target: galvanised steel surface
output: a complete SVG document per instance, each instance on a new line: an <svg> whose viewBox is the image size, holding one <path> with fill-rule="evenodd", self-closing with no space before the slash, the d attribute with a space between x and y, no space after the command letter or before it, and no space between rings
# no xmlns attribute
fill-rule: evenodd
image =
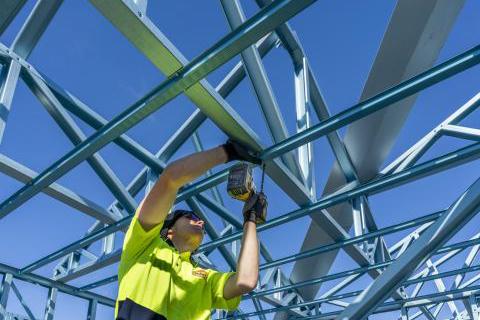
<svg viewBox="0 0 480 320"><path fill-rule="evenodd" d="M332 116L329 111L299 39L286 21L316 1L312 0L256 0L258 5L265 8L246 21L240 1L222 1L223 8L233 31L189 63L148 17L146 0L91 1L120 31L169 78L109 122L79 99L37 70L26 61L62 3L62 0L38 0L10 47L0 43L0 62L3 66L0 82L0 143L7 126L7 118L18 81L23 80L76 147L40 174L0 153L0 172L27 184L0 205L0 218L5 216L36 194L42 192L97 220L83 238L21 268L0 264L0 274L4 274L0 289L0 319L34 319L30 301L26 301L15 282L19 280L37 284L49 289L43 319L54 319L58 291L88 300L87 319L96 319L98 304L113 307L115 299L88 291L118 280L115 275L76 288L65 283L119 261L122 249L114 249L115 232L126 230L137 204L134 198L144 188L148 189L178 149L191 137L197 150L203 150L197 130L209 118L225 133L243 141L261 153L261 157L267 161L267 175L301 208L277 216L258 228L259 232L274 228L309 214L335 242L302 248L300 252L274 259L264 243L260 243L260 252L265 261L260 265L261 277L257 289L242 299L256 311L247 312L240 309L231 314L217 311L217 319L255 317L266 320L268 314L276 314L275 318L310 319L363 319L369 315L397 311L399 319L437 319L445 303L454 319L478 319L480 315L476 297L479 293L480 267L474 264L480 245L480 233L467 240L445 245L447 241L479 211L480 191L477 181L448 209L382 228L377 227L369 202L369 196L475 160L480 156L480 130L458 124L480 106L479 93L374 177L365 178L365 167L356 167L357 154L351 154L351 132L343 142L337 130L355 122L354 131L366 123L375 123L379 114L408 112L413 102L412 96L433 85L480 63L480 45L416 75L405 72L392 87ZM217 188L228 176L228 167L182 188L175 203L184 202L207 221L207 232L211 240L200 247L196 256L200 264L216 268L208 256L217 249L231 270L235 268L241 224L225 205ZM434 42L425 59L433 61L463 3L459 0L456 4L432 0L421 3L399 0L365 90L373 90L375 79L383 75L378 66L389 59L392 36L405 21L404 12L419 9L411 23L424 31L436 25L442 12L447 26L438 34L431 36ZM150 153L142 144L122 133L183 92L199 107L156 154ZM295 75L297 133L289 136L276 98L261 60L271 50L280 43L289 52ZM248 73L274 143L264 149L255 133L223 98L230 94ZM84 160L88 161L116 199L106 209L54 182ZM339 190L324 193L318 200L315 191L312 143L326 135L345 182ZM128 186L123 185L104 159L94 153L112 141L145 165ZM471 144L419 164L421 158L434 144L446 136L469 140ZM308 274L323 274L339 249L343 249L360 267L308 278ZM240 53L243 60L235 66L217 88L213 88L203 77ZM4 31L26 2L3 0L0 4L0 35ZM342 203L351 210L354 233L351 237L344 217L333 216L328 210ZM302 269L302 262L326 253L330 254L322 269L314 272ZM6 310L8 298L12 293L17 296L26 315L17 315ZM466 248L470 250L462 265L447 271L439 271L439 266L450 263ZM392 145L404 118L393 119L391 133L378 145ZM344 291L367 274L375 280L366 290ZM37 269L58 260L51 279L33 273ZM70 113L98 131L87 138ZM324 282L340 281L320 296L312 298L311 294ZM406 230L412 230L407 236L389 247L386 240L389 235L404 234ZM293 274L294 282L284 274L283 265L296 262ZM221 218L223 230L218 230L204 208ZM419 294L423 286L431 280L438 292ZM320 122L309 126L310 108L315 112ZM90 246L101 239L101 254L94 254ZM422 52L410 47L415 39L405 41L405 50ZM443 280L454 276L455 280L448 289ZM212 188L213 199L201 193ZM232 127L226 126L222 117L230 118ZM309 231L304 243L314 241ZM327 304L336 307L336 311L324 308ZM419 58L401 57L408 62ZM475 275L464 281L467 273ZM162 52L160 59L154 47ZM420 310L412 316L408 311Z"/></svg>

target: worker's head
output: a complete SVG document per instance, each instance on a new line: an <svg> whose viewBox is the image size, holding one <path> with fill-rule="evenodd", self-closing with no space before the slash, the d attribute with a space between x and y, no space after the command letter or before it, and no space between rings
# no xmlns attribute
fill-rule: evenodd
<svg viewBox="0 0 480 320"><path fill-rule="evenodd" d="M194 251L199 247L202 242L204 234L204 221L197 216L193 211L181 210L175 210L167 216L167 218L161 231L162 238L170 240L176 247L180 246L188 251Z"/></svg>

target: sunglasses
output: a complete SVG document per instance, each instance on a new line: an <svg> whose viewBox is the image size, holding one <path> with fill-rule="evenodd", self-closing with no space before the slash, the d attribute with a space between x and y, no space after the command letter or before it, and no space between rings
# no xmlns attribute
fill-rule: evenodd
<svg viewBox="0 0 480 320"><path fill-rule="evenodd" d="M195 214L196 213L190 212L182 216L185 217L191 220L196 222L202 220L202 219Z"/></svg>

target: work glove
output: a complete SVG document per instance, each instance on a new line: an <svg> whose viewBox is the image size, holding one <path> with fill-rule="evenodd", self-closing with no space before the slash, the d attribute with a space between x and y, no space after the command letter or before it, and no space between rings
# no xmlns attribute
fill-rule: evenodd
<svg viewBox="0 0 480 320"><path fill-rule="evenodd" d="M253 151L243 144L237 141L230 139L228 139L226 143L223 146L223 147L227 154L228 159L227 162L235 160L241 160L256 164L261 164L262 160L259 157L258 152Z"/></svg>
<svg viewBox="0 0 480 320"><path fill-rule="evenodd" d="M265 223L266 219L268 203L267 199L264 193L260 192L261 193L254 193L245 203L242 211L244 218L244 225L247 221L251 221L259 225Z"/></svg>

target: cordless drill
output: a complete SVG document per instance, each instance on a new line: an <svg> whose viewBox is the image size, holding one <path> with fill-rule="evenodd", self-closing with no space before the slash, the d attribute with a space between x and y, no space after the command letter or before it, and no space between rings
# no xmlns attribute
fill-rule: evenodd
<svg viewBox="0 0 480 320"><path fill-rule="evenodd" d="M257 193L253 179L252 168L248 163L240 163L230 169L227 184L227 193L233 198L245 202L245 205L243 211L245 221L250 220L258 224L262 224L266 221L267 207L267 201L263 191L264 171L263 169L262 176L261 189L259 193Z"/></svg>

